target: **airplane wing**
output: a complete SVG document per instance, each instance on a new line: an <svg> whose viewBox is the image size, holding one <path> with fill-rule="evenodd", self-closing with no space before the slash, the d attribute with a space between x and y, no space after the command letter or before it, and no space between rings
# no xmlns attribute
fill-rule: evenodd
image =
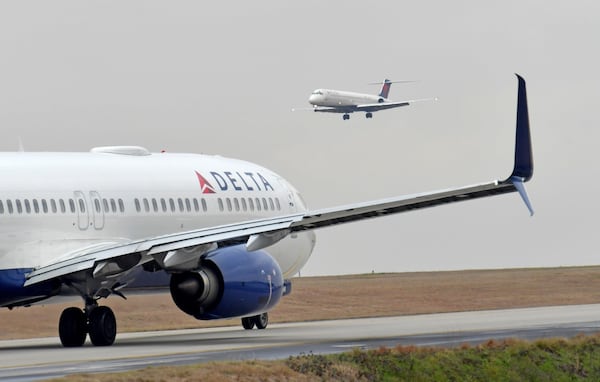
<svg viewBox="0 0 600 382"><path fill-rule="evenodd" d="M518 192L532 215L533 211L523 185L533 176L533 161L526 96L525 82L518 74L519 83L515 155L515 161L512 174L506 180L498 180L469 186L379 200L313 211L213 227L133 241L125 243L98 246L73 253L61 261L33 270L27 277L25 287L54 279L66 280L81 277L82 273L89 277L105 279L127 272L135 267L156 259L178 249L206 246L207 253L212 248L229 244L246 242L247 249L252 251L267 247L282 239L292 232L314 229L371 218L462 201L513 192Z"/></svg>

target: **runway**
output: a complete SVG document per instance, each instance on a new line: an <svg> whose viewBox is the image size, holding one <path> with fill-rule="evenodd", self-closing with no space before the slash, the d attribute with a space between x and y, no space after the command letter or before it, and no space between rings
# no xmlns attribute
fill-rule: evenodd
<svg viewBox="0 0 600 382"><path fill-rule="evenodd" d="M530 339L546 337L563 337L600 332L600 304L469 312L295 323L272 324L265 330L246 331L241 328L233 327L119 334L113 347L94 347L88 344L82 348L62 348L58 338L0 341L0 380L25 381L50 378L76 373L111 372L142 368L149 366L190 364L218 360L276 359L310 352L322 354L340 352L355 348L369 348L412 344L420 346L452 346L464 343L480 343L489 339L516 338Z"/></svg>

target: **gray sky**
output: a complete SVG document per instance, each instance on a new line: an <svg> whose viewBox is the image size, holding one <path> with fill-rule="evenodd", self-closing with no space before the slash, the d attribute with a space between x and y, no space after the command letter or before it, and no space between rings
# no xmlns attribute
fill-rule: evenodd
<svg viewBox="0 0 600 382"><path fill-rule="evenodd" d="M527 188L537 214L531 219L517 194L513 194L382 218L317 231L317 247L302 275L480 268L535 267L598 264L598 176L600 57L598 46L600 5L593 1L558 2L511 0L498 2L466 1L265 1L240 2L154 1L2 1L0 7L0 150L16 151L20 136L27 151L86 151L95 146L133 143L157 151L212 153L254 161L280 173L302 192L311 209L505 178L512 168L516 101L516 71L527 79L536 174ZM375 114L369 121L360 113L343 122L341 116L289 111L294 107L306 107L311 90L321 87L376 93L379 87L366 85L384 78L421 80L415 83L393 85L389 98L396 100L435 96L440 100Z"/></svg>

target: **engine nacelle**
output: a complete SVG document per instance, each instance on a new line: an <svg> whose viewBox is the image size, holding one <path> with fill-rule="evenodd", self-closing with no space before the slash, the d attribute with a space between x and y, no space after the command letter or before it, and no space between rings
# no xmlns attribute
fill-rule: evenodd
<svg viewBox="0 0 600 382"><path fill-rule="evenodd" d="M267 253L263 251L248 252L243 245L221 248L211 252L202 260L200 271L176 273L171 276L170 289L173 300L180 309L196 318L205 320L256 315L272 309L279 301L284 291L284 283L281 270L277 262Z"/></svg>

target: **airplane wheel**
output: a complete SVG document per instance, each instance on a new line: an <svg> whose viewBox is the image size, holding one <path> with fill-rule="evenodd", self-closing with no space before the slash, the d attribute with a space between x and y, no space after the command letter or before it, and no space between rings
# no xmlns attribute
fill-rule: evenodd
<svg viewBox="0 0 600 382"><path fill-rule="evenodd" d="M61 342L64 347L79 347L83 345L85 341L87 333L87 319L85 313L80 309L75 307L71 307L65 309L62 313L59 320L59 335Z"/></svg>
<svg viewBox="0 0 600 382"><path fill-rule="evenodd" d="M244 329L249 330L253 329L255 324L254 317L245 317L241 319L242 325Z"/></svg>
<svg viewBox="0 0 600 382"><path fill-rule="evenodd" d="M255 316L254 317L254 321L256 325L257 329L265 329L268 325L268 313L266 312L259 315Z"/></svg>
<svg viewBox="0 0 600 382"><path fill-rule="evenodd" d="M106 306L100 306L93 308L89 316L89 333L92 344L96 346L109 346L113 344L116 336L116 332L117 328L115 316L111 309Z"/></svg>
<svg viewBox="0 0 600 382"><path fill-rule="evenodd" d="M349 114L344 114L343 116L343 120L347 120L351 118L350 117Z"/></svg>
<svg viewBox="0 0 600 382"><path fill-rule="evenodd" d="M372 116L373 116L371 112L367 112L369 113L366 113L366 118L372 118Z"/></svg>

